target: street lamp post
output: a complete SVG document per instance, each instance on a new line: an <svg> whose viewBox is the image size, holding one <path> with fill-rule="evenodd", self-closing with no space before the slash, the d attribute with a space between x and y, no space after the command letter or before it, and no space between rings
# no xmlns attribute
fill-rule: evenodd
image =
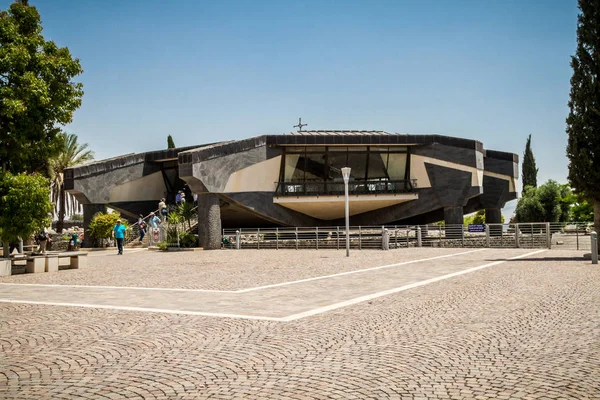
<svg viewBox="0 0 600 400"><path fill-rule="evenodd" d="M346 235L346 256L349 257L350 240L349 239L349 192L348 185L350 176L351 168L349 167L345 167L341 169L343 177L345 190L345 213Z"/></svg>

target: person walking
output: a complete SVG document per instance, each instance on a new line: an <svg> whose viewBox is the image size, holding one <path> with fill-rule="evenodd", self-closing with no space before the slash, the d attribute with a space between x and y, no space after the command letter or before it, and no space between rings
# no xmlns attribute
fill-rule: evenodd
<svg viewBox="0 0 600 400"><path fill-rule="evenodd" d="M146 228L146 223L144 222L144 218L142 214L140 214L138 220L138 227L140 234L139 242L142 243L143 241L144 235L145 237L147 226Z"/></svg>
<svg viewBox="0 0 600 400"><path fill-rule="evenodd" d="M158 229L160 224L161 224L161 219L153 213L151 213L149 217L148 223L150 224L151 230L151 235L150 237L153 242L155 240L154 239L153 235L156 229ZM159 240L161 240L161 236L159 232Z"/></svg>
<svg viewBox="0 0 600 400"><path fill-rule="evenodd" d="M120 219L118 219L116 225L113 227L112 236L116 239L117 243L118 251L118 255L122 255L123 253L123 244L126 227L122 224Z"/></svg>
<svg viewBox="0 0 600 400"><path fill-rule="evenodd" d="M161 198L161 199L158 205L158 209L159 215L160 215L163 222L164 222L168 213L168 209L167 207L165 198Z"/></svg>
<svg viewBox="0 0 600 400"><path fill-rule="evenodd" d="M41 254L45 254L48 240L48 237L47 232L45 227L44 229L40 231L37 238L39 243L39 250Z"/></svg>
<svg viewBox="0 0 600 400"><path fill-rule="evenodd" d="M139 226L140 234L140 238L139 240L140 244L143 243L144 235L145 237L147 228L146 223L142 220L141 224Z"/></svg>

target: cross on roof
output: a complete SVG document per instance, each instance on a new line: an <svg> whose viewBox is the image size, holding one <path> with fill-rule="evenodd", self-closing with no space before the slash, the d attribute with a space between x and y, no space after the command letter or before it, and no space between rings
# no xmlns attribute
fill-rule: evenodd
<svg viewBox="0 0 600 400"><path fill-rule="evenodd" d="M302 118L299 118L299 122L298 125L292 126L295 127L299 128L298 131L298 132L302 132L302 128L303 126L307 126L309 124L302 124L301 119Z"/></svg>

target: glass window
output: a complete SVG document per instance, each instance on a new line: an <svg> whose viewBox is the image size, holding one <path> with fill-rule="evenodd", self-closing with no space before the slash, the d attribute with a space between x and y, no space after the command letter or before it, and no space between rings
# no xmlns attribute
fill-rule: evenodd
<svg viewBox="0 0 600 400"><path fill-rule="evenodd" d="M305 176L306 181L324 180L325 176L326 153L324 151L321 153L306 153Z"/></svg>
<svg viewBox="0 0 600 400"><path fill-rule="evenodd" d="M301 146L291 146L285 148L286 153L304 153L305 151L305 147Z"/></svg>
<svg viewBox="0 0 600 400"><path fill-rule="evenodd" d="M348 151L353 152L365 152L367 151L367 147L365 146L348 146Z"/></svg>
<svg viewBox="0 0 600 400"><path fill-rule="evenodd" d="M388 152L388 147L386 146L372 146L368 149L372 152Z"/></svg>
<svg viewBox="0 0 600 400"><path fill-rule="evenodd" d="M389 146L389 152L407 152L407 147L405 146Z"/></svg>
<svg viewBox="0 0 600 400"><path fill-rule="evenodd" d="M404 180L405 178L406 167L407 159L407 153L390 153L389 156L387 171L390 180Z"/></svg>
<svg viewBox="0 0 600 400"><path fill-rule="evenodd" d="M284 181L289 182L295 182L304 180L304 158L299 154L285 154L285 160Z"/></svg>
<svg viewBox="0 0 600 400"><path fill-rule="evenodd" d="M328 149L329 152L347 152L348 149L347 146L329 146Z"/></svg>
<svg viewBox="0 0 600 400"><path fill-rule="evenodd" d="M332 181L336 181L343 182L343 178L342 176L341 169L347 166L347 158L348 154L345 150L345 147L343 152L334 151L329 153L328 157L329 165L329 171L327 179Z"/></svg>
<svg viewBox="0 0 600 400"><path fill-rule="evenodd" d="M388 174L387 170L388 158L391 154L385 153L372 152L369 154L368 175L367 179L374 180L388 180Z"/></svg>
<svg viewBox="0 0 600 400"><path fill-rule="evenodd" d="M366 177L367 153L348 153L348 164L347 166L351 168L350 179L357 180L364 180Z"/></svg>

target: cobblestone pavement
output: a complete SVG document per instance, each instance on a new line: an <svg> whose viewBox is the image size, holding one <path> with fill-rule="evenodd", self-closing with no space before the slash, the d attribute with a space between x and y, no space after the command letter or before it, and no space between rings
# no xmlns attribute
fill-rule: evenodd
<svg viewBox="0 0 600 400"><path fill-rule="evenodd" d="M552 251L527 257L322 314L289 322L279 322L72 307L0 303L0 398L87 399L163 398L270 399L429 399L560 399L600 399L600 268L578 259L582 252ZM276 271L277 278L260 278L260 284L242 276L234 285L214 281L209 285L237 288L283 281ZM302 277L334 273L327 259ZM80 282L87 282L81 269ZM272 252L263 252L262 257L269 258ZM249 266L240 276L255 269ZM493 262L482 255L481 261ZM515 255L514 251L499 259Z"/></svg>
<svg viewBox="0 0 600 400"><path fill-rule="evenodd" d="M364 268L442 255L461 253L470 249L455 249L417 248L408 252L398 251L353 251L351 258L345 258L345 251L327 250L239 250L184 252L133 251L126 248L124 256L118 256L113 252L91 252L88 258L88 267L78 270L72 270L49 274L28 274L0 277L0 282L89 285L189 288L202 289L231 290L308 278L314 276L332 274Z"/></svg>

